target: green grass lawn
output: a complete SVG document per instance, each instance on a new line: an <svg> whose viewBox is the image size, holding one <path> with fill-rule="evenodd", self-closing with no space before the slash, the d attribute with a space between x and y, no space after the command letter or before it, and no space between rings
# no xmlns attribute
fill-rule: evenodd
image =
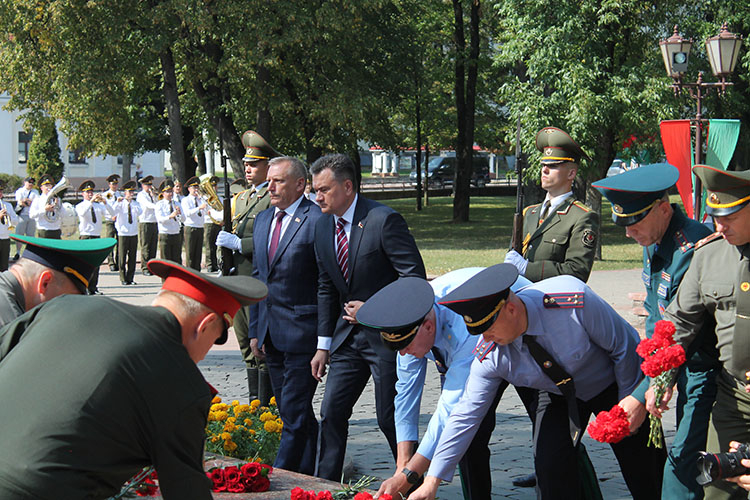
<svg viewBox="0 0 750 500"><path fill-rule="evenodd" d="M437 275L459 268L475 266L485 267L502 262L509 247L513 215L515 208L515 197L471 197L470 223L452 223L452 197L430 198L430 205L417 213L414 199L389 200L385 202L405 217L420 249L428 274ZM624 229L613 225L610 205L606 200L603 205L602 244L602 260L594 262L594 270L615 269L635 269L642 267L642 248L626 236Z"/></svg>

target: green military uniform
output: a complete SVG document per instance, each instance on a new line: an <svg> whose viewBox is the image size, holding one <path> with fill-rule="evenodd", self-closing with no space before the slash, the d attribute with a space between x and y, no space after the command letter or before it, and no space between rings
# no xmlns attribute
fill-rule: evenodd
<svg viewBox="0 0 750 500"><path fill-rule="evenodd" d="M716 395L716 378L719 368L716 340L712 322L707 322L702 328L688 355L688 359L679 372L677 379L677 428L665 466L662 487L662 499L703 499L703 487L697 483L695 457L699 451L705 450L710 414ZM645 326L646 336L652 337L656 322L663 319L662 314L674 298L693 257L695 244L712 232L704 225L685 216L677 204L672 204L672 217L659 242L643 247L643 268L642 277L647 293L644 305L648 313ZM600 191L612 202L614 224L624 227L636 224L645 218L677 181L680 171L668 164L649 165L592 183ZM650 380L645 378L632 395L643 404Z"/></svg>
<svg viewBox="0 0 750 500"><path fill-rule="evenodd" d="M741 309L750 289L750 245L734 246L719 234L715 233L697 244L694 256L674 299L664 312L664 318L672 321L676 328L675 339L686 347L689 352L696 350L694 343L701 341L703 325L714 326L720 362L724 366L716 379L717 388L716 401L712 409L706 450L715 453L728 451L729 441L750 442L750 395L743 390L746 382L745 372L750 368L750 350L745 343L750 335L743 321ZM744 208L750 200L750 172L727 172L704 166L695 166L693 170L701 179L709 193L706 212L713 216L729 215ZM747 492L732 483L720 481L705 487L705 496L710 499L747 498Z"/></svg>
<svg viewBox="0 0 750 500"><path fill-rule="evenodd" d="M530 261L523 276L534 282L558 275L572 275L585 282L590 275L594 259L598 229L598 217L590 208L570 196L540 222L541 204L529 206L524 211L524 247L523 256Z"/></svg>

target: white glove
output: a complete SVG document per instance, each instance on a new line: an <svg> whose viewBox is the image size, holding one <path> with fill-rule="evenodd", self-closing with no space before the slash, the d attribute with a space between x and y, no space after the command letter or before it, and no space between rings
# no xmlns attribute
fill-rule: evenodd
<svg viewBox="0 0 750 500"><path fill-rule="evenodd" d="M528 265L529 261L523 257L517 252L511 248L506 255L504 262L509 263L515 266L518 270L520 275L524 275Z"/></svg>
<svg viewBox="0 0 750 500"><path fill-rule="evenodd" d="M241 239L237 235L222 230L217 234L216 244L217 246L227 248L241 253Z"/></svg>

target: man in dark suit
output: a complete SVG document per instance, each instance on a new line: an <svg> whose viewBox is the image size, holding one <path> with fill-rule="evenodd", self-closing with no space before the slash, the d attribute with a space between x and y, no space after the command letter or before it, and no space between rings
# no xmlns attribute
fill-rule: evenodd
<svg viewBox="0 0 750 500"><path fill-rule="evenodd" d="M314 247L315 224L321 215L320 209L304 196L307 170L302 161L289 157L276 157L269 162L268 176L271 207L257 215L253 235L253 275L269 287L269 294L266 300L251 307L249 331L250 345L256 357L263 354L258 349L263 348L273 389L284 425L279 450L273 466L310 475L314 474L318 426L311 402L318 382L310 373L310 363L316 351L318 327L317 298L318 270Z"/></svg>
<svg viewBox="0 0 750 500"><path fill-rule="evenodd" d="M411 276L425 278L425 268L417 247L404 219L392 209L358 195L356 170L346 155L330 155L318 159L311 167L316 200L324 215L318 220L315 230L315 248L320 274L318 294L319 328L318 350L311 364L314 377L320 380L326 371L326 362L331 361L321 412L321 440L318 476L333 480L341 480L349 420L354 406L372 374L375 386L377 422L388 441L395 458L396 452L395 426L393 421L396 376L394 351L387 349L380 341L379 332L358 324L356 318L357 310L371 295L400 277Z"/></svg>

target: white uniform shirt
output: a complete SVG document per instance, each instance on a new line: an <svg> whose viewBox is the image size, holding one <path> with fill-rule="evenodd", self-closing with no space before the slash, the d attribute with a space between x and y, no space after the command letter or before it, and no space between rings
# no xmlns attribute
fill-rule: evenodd
<svg viewBox="0 0 750 500"><path fill-rule="evenodd" d="M101 236L102 225L105 215L115 215L113 210L107 203L94 203L88 200L84 200L74 207L79 219L79 234L87 236ZM92 215L92 206L96 217L96 222Z"/></svg>
<svg viewBox="0 0 750 500"><path fill-rule="evenodd" d="M30 208L30 217L36 219L37 228L47 230L57 230L61 229L62 219L62 206L55 210L55 216L53 220L50 220L50 214L53 212L47 212L45 208L47 204L48 196L47 194L42 194L34 199Z"/></svg>
<svg viewBox="0 0 750 500"><path fill-rule="evenodd" d="M15 191L15 198L18 207L21 200L27 198L33 200L39 196L39 192L35 189L27 189L23 186ZM25 206L16 213L24 217L29 217L30 206Z"/></svg>
<svg viewBox="0 0 750 500"><path fill-rule="evenodd" d="M180 205L172 200L161 199L157 204L155 212L158 225L158 230L159 234L178 234L180 231L181 223L185 218L182 212L175 218L169 218L174 209Z"/></svg>
<svg viewBox="0 0 750 500"><path fill-rule="evenodd" d="M113 208L118 198L124 197L124 195L121 191L117 191L107 190L102 195L107 205ZM110 221L114 221L114 210L111 216L109 212L105 215L105 220Z"/></svg>
<svg viewBox="0 0 750 500"><path fill-rule="evenodd" d="M137 195L136 199L142 211L139 217L139 222L146 223L153 223L157 222L155 214L155 210L157 202L157 199L153 192L147 193L142 190Z"/></svg>
<svg viewBox="0 0 750 500"><path fill-rule="evenodd" d="M196 228L203 228L203 220L204 214L208 208L200 209L199 208L204 202L201 198L189 195L183 199L181 204L182 208L182 212L185 218L184 221L185 226Z"/></svg>
<svg viewBox="0 0 750 500"><path fill-rule="evenodd" d="M138 216L141 214L142 210L139 204L136 200L132 200L129 205L130 205L131 217L128 217L128 201L124 199L123 200L115 203L114 209L115 217L116 215L115 225L118 235L127 236L138 236Z"/></svg>
<svg viewBox="0 0 750 500"><path fill-rule="evenodd" d="M6 209L7 215L4 221L0 221L0 239L4 240L9 238L10 231L9 228L12 225L16 225L19 218L14 209L12 205L8 202L2 200L2 207Z"/></svg>

